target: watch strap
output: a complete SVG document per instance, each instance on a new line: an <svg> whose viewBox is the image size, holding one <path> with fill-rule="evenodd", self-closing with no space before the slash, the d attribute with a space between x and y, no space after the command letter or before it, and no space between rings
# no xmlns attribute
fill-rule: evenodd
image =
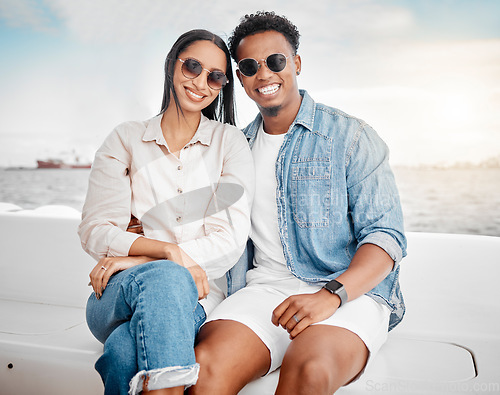
<svg viewBox="0 0 500 395"><path fill-rule="evenodd" d="M322 287L324 288L330 292L330 293L338 295L340 299L340 303L339 307L346 303L347 303L348 297L347 293L343 285L339 281L335 280L331 280Z"/></svg>

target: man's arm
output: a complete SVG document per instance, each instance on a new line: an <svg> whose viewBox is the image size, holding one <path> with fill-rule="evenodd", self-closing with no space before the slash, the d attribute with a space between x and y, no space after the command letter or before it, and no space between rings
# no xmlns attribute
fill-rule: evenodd
<svg viewBox="0 0 500 395"><path fill-rule="evenodd" d="M289 332L292 339L310 325L324 320L334 314L340 305L340 297L324 289L315 293L294 295L288 298L273 311L272 321L276 326L280 325ZM372 244L362 244L355 254L348 269L336 279L343 284L348 296L348 301L355 299L368 292L381 282L391 271L394 265L392 258L381 248ZM292 317L296 316L299 322Z"/></svg>
<svg viewBox="0 0 500 395"><path fill-rule="evenodd" d="M370 291L387 277L405 254L406 242L403 232L402 213L395 181L388 162L389 154L388 148L372 128L364 124L349 150L350 154L346 168L348 207L353 223L353 228L358 247L346 271L337 277L337 281L343 284L348 296L348 301L353 300ZM293 338L312 323L321 321L333 315L340 305L340 297L323 289L312 295L296 295L287 299L274 310L272 321L276 325L281 325L288 330Z"/></svg>

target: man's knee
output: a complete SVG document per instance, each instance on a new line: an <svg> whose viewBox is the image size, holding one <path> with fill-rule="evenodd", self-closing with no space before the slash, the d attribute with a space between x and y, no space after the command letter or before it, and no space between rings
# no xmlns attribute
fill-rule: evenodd
<svg viewBox="0 0 500 395"><path fill-rule="evenodd" d="M208 350L207 351L205 346L204 348L204 344L200 344L195 347L195 354L197 363L199 363L201 367L207 364L208 364L210 358L210 354Z"/></svg>
<svg viewBox="0 0 500 395"><path fill-rule="evenodd" d="M219 355L218 351L211 342L207 341L198 344L195 348L195 354L196 360L200 365L200 377L211 380L221 372L217 372L218 368L222 367L222 361L219 360Z"/></svg>
<svg viewBox="0 0 500 395"><path fill-rule="evenodd" d="M345 385L357 376L366 362L364 354L360 353L359 355L352 353L345 354L332 352L327 354L309 355L299 355L292 353L286 354L281 370L282 374L286 374L287 380L293 380L296 387L304 390L304 393L330 393ZM299 390L298 393L303 393Z"/></svg>
<svg viewBox="0 0 500 395"><path fill-rule="evenodd" d="M283 362L284 367L291 370L299 386L308 389L312 393L323 393L332 386L335 381L335 372L337 367L326 363L328 362L320 358L315 358L293 363L287 363L287 361Z"/></svg>
<svg viewBox="0 0 500 395"><path fill-rule="evenodd" d="M189 388L188 393L193 395L211 393L225 393L225 380L223 379L229 376L223 372L223 360L219 360L220 356L216 349L212 348L212 345L208 342L203 342L195 347L195 353L196 361L200 366L200 370L198 380L195 386Z"/></svg>

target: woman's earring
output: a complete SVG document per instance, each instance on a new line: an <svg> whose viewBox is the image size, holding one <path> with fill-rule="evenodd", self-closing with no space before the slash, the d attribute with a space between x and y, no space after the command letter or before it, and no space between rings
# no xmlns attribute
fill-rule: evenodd
<svg viewBox="0 0 500 395"><path fill-rule="evenodd" d="M296 73L297 76L300 75L300 71L299 69Z"/></svg>

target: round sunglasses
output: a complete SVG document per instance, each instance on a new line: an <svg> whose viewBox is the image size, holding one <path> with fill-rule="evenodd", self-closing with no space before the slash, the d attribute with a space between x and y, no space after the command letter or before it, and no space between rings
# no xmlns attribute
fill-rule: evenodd
<svg viewBox="0 0 500 395"><path fill-rule="evenodd" d="M228 79L225 74L221 71L216 70L212 71L204 68L198 60L190 58L185 59L177 58L182 64L181 69L182 73L185 77L189 79L193 79L199 76L202 72L204 70L208 72L207 83L210 88L214 90L220 90L228 83Z"/></svg>
<svg viewBox="0 0 500 395"><path fill-rule="evenodd" d="M240 73L247 77L251 77L255 75L258 71L261 66L260 61L264 61L268 69L276 73L283 71L286 66L287 62L287 58L292 57L279 53L269 55L266 59L257 60L252 58L246 58L239 61L237 66Z"/></svg>

